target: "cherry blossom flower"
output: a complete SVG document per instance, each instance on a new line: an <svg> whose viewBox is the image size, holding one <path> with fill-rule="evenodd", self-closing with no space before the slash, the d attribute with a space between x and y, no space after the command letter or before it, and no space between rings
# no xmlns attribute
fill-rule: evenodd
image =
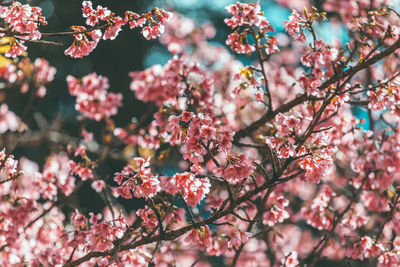
<svg viewBox="0 0 400 267"><path fill-rule="evenodd" d="M82 33L86 31L86 28L82 26L74 26L73 25L72 30L78 34L74 34L74 39L73 43L63 54L68 55L74 58L81 58L90 54L96 47L102 35L101 31L99 30L95 30L84 33Z"/></svg>
<svg viewBox="0 0 400 267"><path fill-rule="evenodd" d="M329 229L333 222L332 214L329 211L328 206L332 198L336 195L329 187L325 185L322 189L318 196L313 201L311 205L308 209L304 208L302 210L307 219L307 223L314 227L318 229Z"/></svg>
<svg viewBox="0 0 400 267"><path fill-rule="evenodd" d="M204 249L210 246L211 244L212 239L211 238L211 234L208 226L206 225L207 226L202 226L198 229L196 229L192 230L190 234L185 238L185 242L188 242L196 245L203 249Z"/></svg>
<svg viewBox="0 0 400 267"><path fill-rule="evenodd" d="M294 267L298 265L299 264L298 255L296 251L293 251L289 253L281 262L285 267Z"/></svg>
<svg viewBox="0 0 400 267"><path fill-rule="evenodd" d="M9 110L7 104L3 103L0 107L0 133L2 134L6 132L7 131L16 131L18 128L21 122L20 123L20 118L13 112Z"/></svg>
<svg viewBox="0 0 400 267"><path fill-rule="evenodd" d="M91 187L97 192L101 192L105 187L105 185L104 181L100 180L95 180L97 181L92 182Z"/></svg>
<svg viewBox="0 0 400 267"><path fill-rule="evenodd" d="M273 202L272 206L263 216L263 223L268 225L269 226L273 226L278 223L282 223L284 220L290 218L289 214L287 210L287 206L289 205L289 201L282 196L278 196Z"/></svg>
<svg viewBox="0 0 400 267"><path fill-rule="evenodd" d="M227 180L235 183L242 180L242 179L247 178L253 173L254 169L254 167L243 153L239 155L228 155L226 164L215 169L214 172L217 176L222 177Z"/></svg>
<svg viewBox="0 0 400 267"><path fill-rule="evenodd" d="M199 204L202 199L210 192L211 185L208 178L196 179L195 175L191 173L186 172L184 173L178 173L171 177L163 177L161 185L162 189L167 192L174 195L180 191L183 193L183 197L186 202L191 206L195 206Z"/></svg>
<svg viewBox="0 0 400 267"><path fill-rule="evenodd" d="M17 56L19 56L28 48L22 44L24 44L24 41L19 41L14 38L12 38L10 42L10 48L5 54L5 56L9 57L14 58Z"/></svg>
<svg viewBox="0 0 400 267"><path fill-rule="evenodd" d="M227 245L229 248L233 248L233 247L237 248L244 243L248 241L249 237L253 236L251 234L251 233L241 231L241 230L234 227L232 227L231 238Z"/></svg>
<svg viewBox="0 0 400 267"><path fill-rule="evenodd" d="M118 192L122 197L127 198L132 198L131 190L133 194L137 199L142 197L146 198L155 196L161 188L159 179L151 174L149 167L149 159L146 160L138 157L134 159L137 166L137 170L133 171L133 167L129 165L125 167L123 171L115 174L114 179L119 185ZM128 179L126 180L123 183L123 179Z"/></svg>
<svg viewBox="0 0 400 267"><path fill-rule="evenodd" d="M306 37L304 33L300 32L300 30L301 20L299 15L296 10L293 10L291 16L290 14L289 19L288 21L284 21L284 27L285 29L291 37L298 41L304 42L306 39Z"/></svg>

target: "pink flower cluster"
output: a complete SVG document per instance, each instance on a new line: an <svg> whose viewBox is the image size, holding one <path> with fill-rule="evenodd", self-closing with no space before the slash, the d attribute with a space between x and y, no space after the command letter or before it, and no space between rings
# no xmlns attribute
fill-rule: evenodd
<svg viewBox="0 0 400 267"><path fill-rule="evenodd" d="M206 40L214 37L216 33L214 26L210 23L205 23L198 27L193 19L178 15L180 14L174 14L172 18L168 20L165 26L165 31L160 37L160 42L167 46L168 50L173 54L178 54L183 52L188 47L195 46L199 47L207 44Z"/></svg>
<svg viewBox="0 0 400 267"><path fill-rule="evenodd" d="M265 137L265 141L268 146L276 151L278 157L286 158L293 157L297 154L296 149L295 143L296 143L295 135L293 135L294 132L298 135L302 133L303 129L300 127L300 120L304 119L302 115L297 113L297 116L293 115L285 115L280 113L275 117L277 132L277 136L269 136ZM305 118L307 120L309 118Z"/></svg>
<svg viewBox="0 0 400 267"><path fill-rule="evenodd" d="M231 238L229 242L227 244L228 248L239 248L242 244L247 242L252 235L251 233L247 232L245 232L235 227L232 227Z"/></svg>
<svg viewBox="0 0 400 267"><path fill-rule="evenodd" d="M299 114L293 115L277 114L275 120L276 122L274 126L277 130L274 136L269 136L263 137L269 148L274 150L278 158L296 158L299 167L305 171L300 177L306 181L311 182L318 183L322 178L327 176L331 169L333 162L332 156L335 151L326 144L330 144L330 134L324 130L311 135L308 141L299 148L297 144L300 137L306 130L300 120L307 121L311 121L310 117Z"/></svg>
<svg viewBox="0 0 400 267"><path fill-rule="evenodd" d="M90 54L96 47L102 35L101 31L97 29L98 30L87 31L86 27L80 26L73 26L70 28L74 33L74 39L73 43L70 47L65 50L64 54L70 56L74 58L81 58Z"/></svg>
<svg viewBox="0 0 400 267"><path fill-rule="evenodd" d="M75 34L73 44L65 52L65 54L75 58L80 58L88 55L94 50L100 40L114 40L122 29L122 26L128 23L131 29L137 27L142 27L142 34L147 39L157 38L164 30L164 25L171 16L172 14L159 8L155 8L151 11L141 15L135 13L127 10L124 18L113 13L105 7L98 6L94 9L91 1L83 1L82 6L82 13L84 18L86 18L86 24L92 28L88 29L82 26L72 26L71 29ZM104 33L99 29L94 29L100 25L101 29L105 28ZM101 25L102 22L106 24Z"/></svg>
<svg viewBox="0 0 400 267"><path fill-rule="evenodd" d="M72 76L67 76L67 81L70 94L77 97L75 108L85 116L91 119L98 121L104 118L108 118L117 113L117 108L121 106L122 96L120 93L116 94L111 92L107 92L109 85L107 78L95 73L92 73L79 79Z"/></svg>
<svg viewBox="0 0 400 267"><path fill-rule="evenodd" d="M227 13L231 14L232 18L226 18L224 21L227 25L233 29L242 26L255 26L260 27L261 31L273 31L272 27L268 21L262 16L263 12L261 12L261 8L258 1L256 3L250 4L238 2L235 4L230 5L226 7Z"/></svg>
<svg viewBox="0 0 400 267"><path fill-rule="evenodd" d="M0 107L0 134L2 134L8 131L17 131L21 123L20 119L14 112L10 111L7 104L3 103Z"/></svg>
<svg viewBox="0 0 400 267"><path fill-rule="evenodd" d="M173 104L178 105L176 97L184 93L187 95L186 105L197 105L212 113L211 104L212 106L213 81L207 75L204 69L196 62L188 58L188 56L183 55L179 57L175 56L163 66L155 65L143 71L129 73L132 80L130 87L135 93L136 98L145 102L154 102L158 105L169 104Z"/></svg>
<svg viewBox="0 0 400 267"><path fill-rule="evenodd" d="M75 161L71 160L69 162L69 168L71 169L71 173L76 175L80 177L83 180L81 181L85 181L89 179L93 179L94 178L94 174L92 169L88 167L84 166L84 164L76 163Z"/></svg>
<svg viewBox="0 0 400 267"><path fill-rule="evenodd" d="M89 212L90 217L89 221L84 215L80 214L78 210L75 210L71 217L71 222L75 228L75 230L69 241L70 245L80 250L103 251L114 248L113 240L114 241L122 237L126 229L126 222L124 217L121 213L116 222L112 223L108 221L99 222L103 216L100 214L95 215Z"/></svg>
<svg viewBox="0 0 400 267"><path fill-rule="evenodd" d="M288 21L284 21L284 27L288 34L293 38L298 41L302 42L306 41L306 37L304 33L304 32L301 31L301 27L302 21L299 15L296 10L293 10L291 16L290 14L289 19Z"/></svg>
<svg viewBox="0 0 400 267"><path fill-rule="evenodd" d="M207 248L211 246L212 240L211 233L208 226L206 225L207 226L202 226L191 231L191 233L185 238L185 242L187 242L197 246L201 249L203 249Z"/></svg>
<svg viewBox="0 0 400 267"><path fill-rule="evenodd" d="M269 54L278 50L275 37L267 37L265 34L270 31L274 32L275 31L272 26L263 15L259 2L252 4L246 4L238 2L237 3L226 7L228 13L233 16L224 20L227 25L233 29L239 28L243 26L247 28L240 33L236 30L228 36L226 43L234 52L247 54L255 51L255 46L249 43L248 34L252 34L250 31L253 31L253 38L256 34L261 36L256 38L265 38L267 42L266 49L265 51ZM258 32L256 33L253 27L258 27ZM258 40L254 40L258 45Z"/></svg>
<svg viewBox="0 0 400 267"><path fill-rule="evenodd" d="M46 85L52 81L53 81L56 70L55 68L51 66L47 60L42 58L38 58L32 63L29 58L24 58L16 64L12 62L7 62L4 66L0 67L0 78L5 79L8 83L13 84L16 86L21 86L20 91L23 93L27 93L30 88L30 83L34 84L36 88L36 95L39 97L44 97L47 90Z"/></svg>
<svg viewBox="0 0 400 267"><path fill-rule="evenodd" d="M226 39L226 44L230 46L231 50L237 53L242 54L249 54L255 51L255 46L251 44L250 44L247 38L245 38L236 31L230 34L229 35L227 41ZM244 39L246 40L244 44L242 41Z"/></svg>
<svg viewBox="0 0 400 267"><path fill-rule="evenodd" d="M367 93L369 98L369 102L368 107L371 109L378 111L382 111L386 109L392 110L396 110L396 108L400 103L400 79L396 78L385 86L380 87L375 91L368 91Z"/></svg>
<svg viewBox="0 0 400 267"><path fill-rule="evenodd" d="M316 96L320 96L321 92L318 89L325 75L332 73L332 69L331 62L337 59L338 55L338 50L334 47L329 46L327 43L321 40L315 40L313 46L314 47L304 47L304 51L302 52L301 63L306 67L311 68L310 73L305 74L299 79L299 83L307 94Z"/></svg>
<svg viewBox="0 0 400 267"><path fill-rule="evenodd" d="M207 148L210 149L216 148L222 152L229 152L231 148L231 142L233 135L232 131L217 130L217 121L213 121L211 117L201 113L196 116L191 112L184 111L178 116L173 115L169 117L169 120L166 129L170 134L168 137L168 142L172 145L181 144L185 144L185 152L183 157L193 163L203 162L203 157L207 152Z"/></svg>
<svg viewBox="0 0 400 267"><path fill-rule="evenodd" d="M155 196L157 192L161 190L160 182L158 177L152 175L149 167L150 165L149 159L146 160L142 158L136 157L134 160L136 164L136 169L130 165L125 166L123 170L114 174L114 181L118 182L119 187L117 188L116 192L124 198L131 199L132 195L131 191L133 191L133 196L137 198L147 198Z"/></svg>
<svg viewBox="0 0 400 267"><path fill-rule="evenodd" d="M333 160L332 157L334 153L334 150L329 148L323 148L315 153L311 153L311 155L305 153L304 150L300 152L300 157L297 161L298 165L306 172L300 176L303 180L315 183L319 183L321 179L327 176L331 172L333 164Z"/></svg>
<svg viewBox="0 0 400 267"><path fill-rule="evenodd" d="M125 17L124 21L129 23L130 28L141 27L143 28L141 32L146 39L154 39L164 32L164 25L173 15L173 14L162 9L158 8L154 8L153 10L144 14L140 16L134 12L128 11L125 13Z"/></svg>
<svg viewBox="0 0 400 267"><path fill-rule="evenodd" d="M156 214L154 210L150 208L146 205L143 209L138 209L136 213L138 217L142 220L143 220L143 225L147 228L151 230L152 230L158 226L159 222ZM163 218L162 219L162 223L164 227L168 227L172 228L181 225L181 223L185 222L185 210L181 208L175 208Z"/></svg>
<svg viewBox="0 0 400 267"><path fill-rule="evenodd" d="M386 267L400 266L400 107L398 74L400 40L398 42L400 17L388 6L389 0L365 1L326 0L323 7L338 14L327 18L329 26L348 29L350 40L345 45L342 39L328 43L320 39L319 33L325 13L308 7L300 18L303 0L278 0L285 5L295 9L284 26L288 35L266 36L273 28L264 17L258 2L251 4L236 3L226 8L231 16L225 21L233 30L227 42L235 51L246 53L257 50L256 62L244 66L227 48L206 42L215 33L208 24L198 27L193 20L176 17L166 24L170 14L158 8L141 15L129 11L120 17L103 7L84 1L82 10L86 26L72 26L71 32L50 33L45 36L70 35L76 40L67 53L77 57L89 54L100 40L115 39L124 24L140 28L147 39L156 38L168 26L161 41L174 55L168 63L130 74L132 78L131 88L138 100L151 103L147 112L136 121L112 120L121 105L122 94L109 93L108 79L93 73L81 78L67 76L69 92L76 97L76 109L82 113L73 129L57 128L59 121L40 114L36 105L28 105L29 113L22 121L7 107L13 87L45 97L45 86L54 78L55 70L46 60L4 59L1 63L0 126L0 142L7 149L0 152L0 266L189 266L194 265L208 267L216 257L226 264L238 266L301 266L328 260L337 265L344 259L351 264L360 260ZM12 21L5 21L0 29L2 46L28 37L41 23L28 20L24 21L33 28L22 35ZM10 2L1 4L1 10L11 10L23 20L29 15L29 7ZM95 204L103 209L99 214L91 212L92 203L82 203L79 196L87 191L103 199ZM114 186L108 181L110 164L120 164L122 170L113 173ZM368 113L368 118L360 120L353 113L355 105ZM25 154L45 164L40 165L24 157L15 158L9 153ZM306 30L310 32L310 43L305 40ZM277 37L282 51L277 51ZM51 41L37 40L44 45ZM122 204L128 211L119 211ZM104 127L97 128L101 119Z"/></svg>
<svg viewBox="0 0 400 267"><path fill-rule="evenodd" d="M170 194L175 195L179 192L182 192L183 198L190 206L197 206L201 201L210 191L211 185L208 178L198 178L192 173L184 172L186 173L178 173L171 177L161 177L161 182L162 180L161 186L163 190Z"/></svg>
<svg viewBox="0 0 400 267"><path fill-rule="evenodd" d="M226 159L226 163L223 165L214 169L213 171L216 175L234 183L237 183L250 176L253 172L255 168L245 154L241 154L237 155L229 154Z"/></svg>
<svg viewBox="0 0 400 267"><path fill-rule="evenodd" d="M271 206L269 210L263 215L263 223L271 227L278 223L282 223L282 222L290 217L288 210L289 202L289 200L288 200L282 196L271 196L269 201L271 202Z"/></svg>
<svg viewBox="0 0 400 267"><path fill-rule="evenodd" d="M368 258L380 255L384 249L383 245L379 243L374 242L369 236L365 236L361 238L359 242L355 243L351 246L346 249L346 256L354 259L358 259L363 260L364 258Z"/></svg>
<svg viewBox="0 0 400 267"><path fill-rule="evenodd" d="M70 164L64 164L69 161L68 156L64 153L59 153L61 154L54 155L49 158L44 167L40 184L41 189L40 190L44 199L52 199L58 194L57 189L58 187L65 196L69 196L73 192L75 188L75 178L71 174Z"/></svg>
<svg viewBox="0 0 400 267"><path fill-rule="evenodd" d="M29 76L33 73L33 77L36 87L37 85L37 96L42 97L46 96L47 89L45 85L53 81L54 77L56 73L56 69L54 67L50 66L49 62L45 59L41 58L37 58L32 64L27 57L18 63L18 68L22 70L24 75L18 78L24 80L24 76ZM24 93L28 92L29 88L29 82L25 81L21 87L21 92Z"/></svg>
<svg viewBox="0 0 400 267"><path fill-rule="evenodd" d="M256 73L255 71L250 68L246 68L240 69L240 71L234 75L234 80L236 80L240 83L233 89L233 93L236 97L242 90L248 90L248 89L252 90L255 93L256 97L259 92L263 93L261 88L262 84L261 79ZM262 100L262 94L260 98L259 96L258 98L257 96L257 100L261 101Z"/></svg>
<svg viewBox="0 0 400 267"><path fill-rule="evenodd" d="M4 28L0 26L0 37L5 36L4 31L10 32L19 38L11 37L10 40L10 49L6 51L5 56L14 58L21 55L26 49L26 46L24 46L24 39L29 40L38 40L41 38L41 34L38 28L41 25L46 25L47 23L45 19L42 15L41 8L37 7L33 7L27 4L23 5L19 2L13 1L11 5L7 6L0 5L0 17L6 24Z"/></svg>
<svg viewBox="0 0 400 267"><path fill-rule="evenodd" d="M7 156L5 148L0 151L0 177L2 180L5 179L9 179L15 177L18 173L18 169L17 171L18 165L18 160L15 160L13 155L8 155Z"/></svg>
<svg viewBox="0 0 400 267"><path fill-rule="evenodd" d="M336 195L329 186L325 185L322 188L322 189L318 195L313 201L310 207L307 208L305 207L302 208L302 212L306 218L308 224L320 230L325 229L330 229L332 225L333 221L333 214L329 210L329 205L331 201Z"/></svg>

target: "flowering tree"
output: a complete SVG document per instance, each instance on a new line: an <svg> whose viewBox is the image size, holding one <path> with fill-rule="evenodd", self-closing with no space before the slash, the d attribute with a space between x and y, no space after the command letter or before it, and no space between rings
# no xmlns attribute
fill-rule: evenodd
<svg viewBox="0 0 400 267"><path fill-rule="evenodd" d="M0 3L1 77L5 88L20 88L21 94L29 93L30 97L23 114L15 114L7 105L7 90L0 106L0 130L3 149L0 153L0 266L210 266L224 263L230 266L315 266L324 258L340 263L354 263L356 259L381 266L400 266L400 76L400 29L400 15L388 0L363 1L327 0L322 7L328 14L310 6L308 1L279 0L281 4L294 10L284 25L287 34L277 34L258 3L228 5L225 23L231 30L224 47L208 43L216 32L210 24L196 26L192 20L156 7L143 15L128 11L123 14L115 14L107 8L83 0L82 11L86 26L73 26L66 32L45 33L46 18L42 16L40 8L17 2ZM110 92L108 78L95 73L80 77L67 76L65 87L76 99L75 107L79 114L80 133L73 137L65 129L49 124L43 115L36 114L35 121L29 119L34 99L46 97L46 85L53 80L56 70L44 59L30 60L25 54L31 42L46 45L63 45L51 39L55 36L69 36L74 39L64 55L79 58L89 55L102 40L114 40L124 27L139 28L146 39L159 38L173 56L165 65L155 65L142 71L130 72L132 93L138 100L148 103L149 108L138 121L119 126L113 119L122 105L123 94ZM86 183L104 199L104 211L98 214L82 209L82 203L72 203L71 199ZM34 162L25 157L15 159L13 152L19 147L37 148L40 142L58 143L57 150L50 151L43 164ZM319 24L328 18L331 24L348 29L348 41L329 44L320 37L317 30ZM145 204L133 213L128 213L121 204L121 198L132 202L142 199ZM118 161L122 168L112 173L103 172L109 158ZM243 54L256 61L244 66L235 54ZM366 119L356 118L354 106L368 111ZM89 132L87 124L98 123L99 132ZM167 176L165 166L173 166L179 170Z"/></svg>

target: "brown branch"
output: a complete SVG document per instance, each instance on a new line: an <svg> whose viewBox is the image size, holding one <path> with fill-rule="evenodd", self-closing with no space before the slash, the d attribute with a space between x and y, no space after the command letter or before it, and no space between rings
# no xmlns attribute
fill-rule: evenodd
<svg viewBox="0 0 400 267"><path fill-rule="evenodd" d="M319 87L321 90L326 88L330 85L340 80L345 77L352 76L358 72L376 63L384 58L388 56L400 48L400 37L396 42L385 50L384 50L378 54L377 54L368 60L362 62L356 66L355 67L351 67L347 70L342 73L342 75L335 75L326 81Z"/></svg>
<svg viewBox="0 0 400 267"><path fill-rule="evenodd" d="M381 225L375 238L375 242L377 242L381 236L383 232L385 226L393 217L394 213L396 209L396 207L399 202L400 196L399 192L396 192L396 194L395 199L391 205L391 209L389 213L387 215L384 222Z"/></svg>
<svg viewBox="0 0 400 267"><path fill-rule="evenodd" d="M324 82L319 88L321 90L328 88L330 85L335 83L346 77L352 77L358 72L374 64L396 51L400 46L400 37L396 42L385 50L374 56L368 60L362 62L356 66L352 67L347 70L340 73L337 73L329 79ZM281 106L277 109L271 112L268 112L259 119L248 126L240 130L235 134L234 139L236 141L243 137L247 134L257 129L267 122L275 118L278 113L283 113L288 111L297 105L303 103L309 99L306 94L304 94Z"/></svg>
<svg viewBox="0 0 400 267"><path fill-rule="evenodd" d="M252 30L251 28L250 32L254 39L255 43L255 47L257 54L259 63L261 68L261 72L263 76L264 80L265 91L268 99L267 105L268 107L268 112L272 111L273 110L272 103L272 99L269 88L268 81L265 68L264 63L265 60L262 58L262 54L260 48L259 38L257 38L257 36L253 28Z"/></svg>
<svg viewBox="0 0 400 267"><path fill-rule="evenodd" d="M278 108L273 111L269 112L266 112L261 118L242 129L237 132L234 136L233 140L236 141L250 133L259 128L267 122L275 118L276 115L280 113L284 113L290 110L294 107L307 101L311 99L305 94L302 94L294 99L282 105Z"/></svg>
<svg viewBox="0 0 400 267"><path fill-rule="evenodd" d="M46 37L53 36L65 36L78 34L82 34L86 33L91 32L98 29L104 29L110 26L112 26L112 23L108 24L105 24L96 26L86 30L80 31L75 31L77 32L72 31L64 32L46 33L42 33L42 36Z"/></svg>
<svg viewBox="0 0 400 267"><path fill-rule="evenodd" d="M14 37L19 40L28 42L33 43L45 44L48 45L63 46L64 44L58 42L43 40L35 40L27 39L16 36Z"/></svg>
<svg viewBox="0 0 400 267"><path fill-rule="evenodd" d="M319 257L322 253L324 249L328 244L329 239L333 235L336 228L339 224L344 215L348 212L355 201L363 189L363 187L368 180L368 175L366 175L363 180L360 186L355 193L348 204L342 212L336 216L337 217L333 220L332 227L329 232L325 234L318 244L317 244L309 255L302 260L299 264L299 266L308 266L309 262L311 266L317 261Z"/></svg>

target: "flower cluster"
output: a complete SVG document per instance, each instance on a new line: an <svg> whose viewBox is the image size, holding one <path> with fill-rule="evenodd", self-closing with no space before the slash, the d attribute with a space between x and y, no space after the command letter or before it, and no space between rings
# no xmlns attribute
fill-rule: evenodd
<svg viewBox="0 0 400 267"><path fill-rule="evenodd" d="M268 212L264 213L263 218L263 223L269 226L273 226L278 223L282 223L284 220L289 218L290 216L287 210L287 208L289 205L289 201L282 196L277 196L279 197L272 196L270 202L271 200L271 206Z"/></svg>
<svg viewBox="0 0 400 267"><path fill-rule="evenodd" d="M89 214L90 216L89 220L77 210L76 210L71 216L71 222L75 229L72 237L69 243L75 247L81 250L103 251L114 248L113 240L114 241L122 237L126 229L126 223L125 219L121 213L116 223L112 224L111 222L107 221L99 222L103 216L100 214L95 215L92 213Z"/></svg>
<svg viewBox="0 0 400 267"><path fill-rule="evenodd" d="M326 185L324 185L321 191L318 195L313 201L309 208L303 208L302 211L306 218L308 224L320 230L323 229L330 229L333 222L333 218L331 213L329 210L329 205L332 199L336 194Z"/></svg>
<svg viewBox="0 0 400 267"><path fill-rule="evenodd" d="M274 37L269 37L265 34L270 31L274 32L275 31L272 26L263 15L259 2L252 4L245 4L238 2L237 3L226 7L228 13L230 13L233 17L225 19L225 23L230 27L236 30L228 36L226 43L234 52L246 54L254 52L257 46L259 46L259 40L265 38L266 44L264 45L266 53L269 54L278 50L276 45L277 41ZM248 35L252 35L256 43L255 45L249 43ZM246 27L240 34L237 28L241 27ZM258 28L257 33L254 28L254 27Z"/></svg>
<svg viewBox="0 0 400 267"><path fill-rule="evenodd" d="M153 10L144 14L140 16L134 12L128 11L125 13L125 17L124 21L129 23L130 28L141 27L143 28L141 32L146 39L154 39L164 32L164 24L172 17L172 13L171 13L159 8L154 8Z"/></svg>
<svg viewBox="0 0 400 267"><path fill-rule="evenodd" d="M308 119L301 116L277 114L276 119L275 117L277 130L276 133L279 136L269 136L265 137L265 142L270 149L274 149L276 152L278 157L285 158L292 157L296 156L296 135L299 135L303 133L303 129L301 128L300 119Z"/></svg>
<svg viewBox="0 0 400 267"><path fill-rule="evenodd" d="M102 34L100 30L87 31L86 27L80 26L72 26L71 29L74 33L74 39L73 43L70 47L66 49L64 53L74 58L81 58L90 54L96 47L100 39Z"/></svg>
<svg viewBox="0 0 400 267"><path fill-rule="evenodd" d="M241 83L233 89L233 93L236 97L242 90L252 90L258 101L263 101L263 92L261 88L262 86L261 80L257 75L255 71L249 67L245 67L245 68L240 69L240 71L234 75L234 79Z"/></svg>
<svg viewBox="0 0 400 267"><path fill-rule="evenodd" d="M53 80L56 72L55 68L51 66L47 60L43 58L38 58L31 62L28 58L24 58L16 64L13 64L13 62L7 62L4 66L0 67L0 78L6 80L7 82L16 86L20 86L20 91L23 93L27 93L32 85L33 85L36 91L36 95L39 97L45 97L47 89L45 86Z"/></svg>
<svg viewBox="0 0 400 267"><path fill-rule="evenodd" d="M293 11L288 21L284 21L284 27L288 34L293 38L298 41L300 41L302 42L306 40L306 36L305 36L304 32L301 32L301 28L302 20L301 20L299 15L296 10L293 10Z"/></svg>
<svg viewBox="0 0 400 267"><path fill-rule="evenodd" d="M150 164L149 159L146 160L142 158L133 158L136 165L136 170L130 165L125 166L123 170L120 172L115 173L114 180L119 186L116 192L124 198L132 198L131 190L133 192L133 196L137 198L146 198L155 196L157 192L161 190L160 183L158 177L153 176L149 167Z"/></svg>
<svg viewBox="0 0 400 267"><path fill-rule="evenodd" d="M5 148L0 151L0 158L1 166L0 173L0 177L2 180L4 179L8 180L13 179L18 175L18 171L17 169L18 165L18 161L14 159L14 155L8 155L7 156Z"/></svg>
<svg viewBox="0 0 400 267"><path fill-rule="evenodd" d="M184 93L187 95L186 105L197 105L204 108L211 113L212 97L213 91L212 80L207 75L201 66L186 56L174 56L165 66L155 65L143 71L129 73L132 80L130 87L135 93L136 98L145 102L155 102L157 105L170 104L180 105L176 101L176 97Z"/></svg>
<svg viewBox="0 0 400 267"><path fill-rule="evenodd" d="M194 229L185 239L186 242L199 246L200 249L203 249L208 247L212 245L211 244L212 240L210 231L208 226L203 227L203 226L198 229Z"/></svg>
<svg viewBox="0 0 400 267"><path fill-rule="evenodd" d="M7 104L3 103L0 107L0 133L2 134L8 131L17 131L21 123L20 119L14 112L10 111Z"/></svg>
<svg viewBox="0 0 400 267"><path fill-rule="evenodd" d="M304 180L318 183L320 179L327 176L331 169L333 160L332 157L334 150L327 145L330 143L330 134L325 131L319 131L314 134L311 134L309 140L301 146L298 145L302 135L307 134L305 129L300 120L307 121L311 121L310 117L303 116L302 114L291 115L277 114L275 120L276 122L274 126L276 130L275 136L269 136L263 137L268 147L274 151L278 158L296 158L296 161L301 169L305 171L301 176Z"/></svg>
<svg viewBox="0 0 400 267"><path fill-rule="evenodd" d="M189 18L181 16L179 14L175 14L172 18L168 20L165 26L165 31L160 37L160 42L167 46L168 50L173 54L182 53L187 47L194 46L200 46L207 45L206 40L214 37L216 33L215 29L211 23L203 23L200 27L196 25L195 21Z"/></svg>
<svg viewBox="0 0 400 267"><path fill-rule="evenodd" d="M225 21L226 24L233 29L243 26L255 26L260 27L260 31L272 31L272 28L270 24L263 15L259 2L252 4L248 4L237 2L236 4L230 5L226 7L227 13L231 14L232 18L226 18Z"/></svg>
<svg viewBox="0 0 400 267"><path fill-rule="evenodd" d="M10 48L6 51L5 55L8 57L14 57L19 56L26 50L26 46L24 46L24 40L38 40L41 38L41 34L39 30L39 25L46 25L47 23L45 19L42 15L42 10L38 7L33 7L27 4L23 6L20 2L14 1L11 5L7 6L0 5L0 18L6 23L7 23L5 27L0 27L0 37L4 36L6 32L10 32L19 37L11 37L9 41Z"/></svg>
<svg viewBox="0 0 400 267"><path fill-rule="evenodd" d="M395 110L400 103L400 78L395 78L394 80L383 84L383 86L378 88L376 91L368 91L367 93L369 98L369 102L368 107L373 110L380 111L387 109L391 110Z"/></svg>
<svg viewBox="0 0 400 267"><path fill-rule="evenodd" d="M93 73L78 79L72 76L67 76L67 81L70 95L77 96L75 108L85 116L91 119L98 121L104 118L108 118L117 113L117 108L123 104L121 104L122 98L122 94L117 94L107 91L109 87L108 78Z"/></svg>
<svg viewBox="0 0 400 267"><path fill-rule="evenodd" d="M162 177L161 179L162 181L161 186L163 190L170 194L175 195L179 192L182 192L183 198L190 206L197 206L204 197L210 192L211 185L208 178L197 178L193 173L184 172L186 173L178 173L171 177Z"/></svg>
<svg viewBox="0 0 400 267"><path fill-rule="evenodd" d="M251 177L249 176L254 172L254 167L245 154L235 155L229 154L226 159L225 165L220 166L213 170L216 175L234 183L239 182L245 178Z"/></svg>
<svg viewBox="0 0 400 267"><path fill-rule="evenodd" d="M359 258L357 259L363 260L364 258L368 258L376 256L379 256L384 249L383 250L383 245L375 242L368 236L365 236L361 238L359 242L355 243L350 247L347 248L346 252L346 256L355 259Z"/></svg>
<svg viewBox="0 0 400 267"><path fill-rule="evenodd" d="M51 199L58 195L57 189L59 188L64 195L68 196L74 191L75 187L75 178L71 174L70 164L64 164L70 160L67 155L63 153L60 153L49 158L47 162L44 166L44 169L42 174L42 178L40 182L42 197L45 199Z"/></svg>
<svg viewBox="0 0 400 267"><path fill-rule="evenodd" d="M237 228L233 227L232 226L231 238L227 245L230 248L236 247L234 248L239 248L242 244L247 242L249 238L252 234L248 232L245 232Z"/></svg>
<svg viewBox="0 0 400 267"><path fill-rule="evenodd" d="M83 26L73 26L70 28L73 32L74 39L73 43L65 52L65 54L75 58L80 58L89 55L94 50L101 39L106 40L114 40L122 29L122 26L128 23L131 29L137 27L142 27L142 34L147 39L157 38L164 30L164 25L171 16L171 13L165 11L159 8L155 8L151 11L141 15L130 11L125 11L125 17L118 16L107 8L106 7L98 6L94 8L91 1L83 1L82 6L82 13L84 18L86 18L86 25L93 27L88 29ZM104 29L103 33L99 28Z"/></svg>
<svg viewBox="0 0 400 267"><path fill-rule="evenodd" d="M223 130L217 131L217 122L213 121L211 117L201 113L196 116L191 112L184 111L178 116L173 115L169 117L169 121L165 128L169 133L168 141L171 145L180 144L185 144L185 152L183 157L193 163L203 162L203 156L208 153L207 150L216 148L222 152L229 152L231 148L231 142L233 134L231 131L225 131ZM247 169L244 169L242 173L248 173Z"/></svg>

